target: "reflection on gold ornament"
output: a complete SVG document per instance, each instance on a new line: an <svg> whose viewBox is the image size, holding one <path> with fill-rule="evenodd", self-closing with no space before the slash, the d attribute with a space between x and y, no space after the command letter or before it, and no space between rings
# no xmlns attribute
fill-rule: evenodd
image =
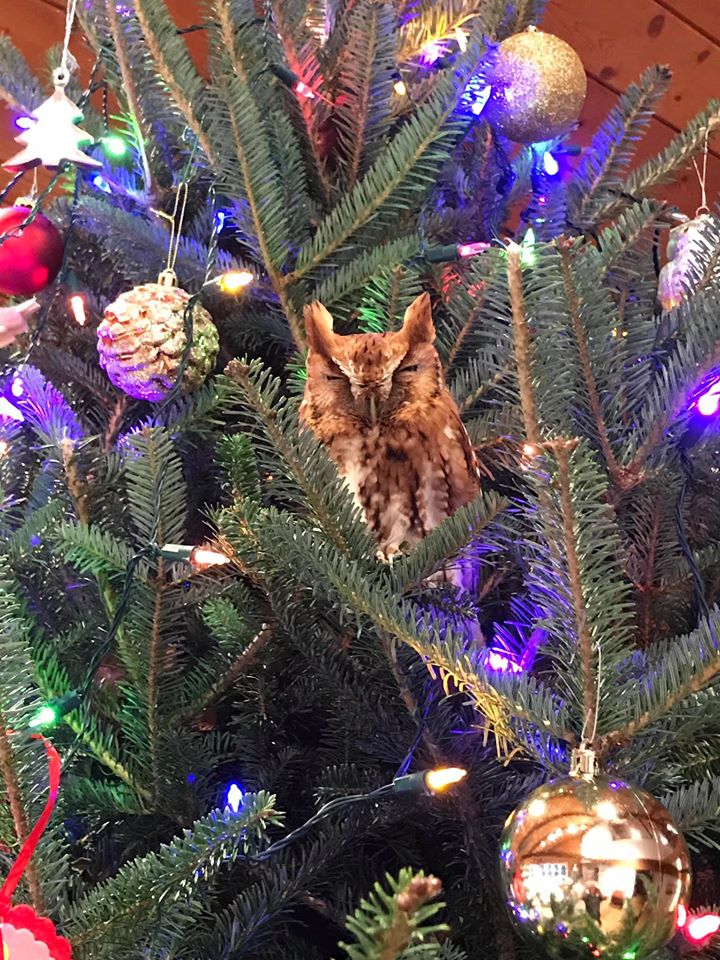
<svg viewBox="0 0 720 960"><path fill-rule="evenodd" d="M544 785L528 797L508 818L501 842L501 867L504 891L509 907L520 929L541 942L548 955L555 958L602 957L608 960L640 960L669 941L676 928L678 910L686 905L690 886L690 864L686 844L666 809L647 793L622 782L601 777L570 777Z"/></svg>
<svg viewBox="0 0 720 960"><path fill-rule="evenodd" d="M483 114L495 128L508 139L523 143L546 141L568 132L578 120L587 93L587 80L582 61L570 45L553 35L531 28L526 31L509 37L500 43L492 80L492 94Z"/></svg>

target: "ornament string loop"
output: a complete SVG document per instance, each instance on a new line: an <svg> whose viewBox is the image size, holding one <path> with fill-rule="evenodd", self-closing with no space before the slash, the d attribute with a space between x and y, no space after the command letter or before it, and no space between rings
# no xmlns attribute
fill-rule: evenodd
<svg viewBox="0 0 720 960"><path fill-rule="evenodd" d="M587 729L589 727L590 715L586 714L581 735L581 750L585 747L589 748L594 742L596 738L601 695L602 679L602 649L599 643L596 645L597 653L597 671L595 683L596 699L595 708L592 717L592 730Z"/></svg>
<svg viewBox="0 0 720 960"><path fill-rule="evenodd" d="M65 31L60 65L53 73L54 86L64 88L69 81L71 73L77 68L77 63L69 50L69 46L72 29L75 18L78 0L68 0L66 10Z"/></svg>
<svg viewBox="0 0 720 960"><path fill-rule="evenodd" d="M702 172L694 155L692 158L693 165L699 182L701 194L701 202L695 213L696 218L704 213L709 213L710 209L707 203L707 169L709 149L709 139L710 127L708 124L704 131L704 138L702 162Z"/></svg>
<svg viewBox="0 0 720 960"><path fill-rule="evenodd" d="M59 790L61 773L61 762L59 754L50 741L40 734L33 734L32 739L42 741L48 758L49 794L44 810L27 838L0 891L0 915L9 908L12 896L36 849L40 839L47 826L55 806Z"/></svg>

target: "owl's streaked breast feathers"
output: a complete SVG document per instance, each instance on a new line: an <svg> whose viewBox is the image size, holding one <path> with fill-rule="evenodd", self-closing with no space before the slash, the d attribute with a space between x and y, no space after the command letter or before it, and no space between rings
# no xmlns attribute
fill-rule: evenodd
<svg viewBox="0 0 720 960"><path fill-rule="evenodd" d="M332 317L321 303L313 303L304 308L308 343L308 377L301 412L302 420L326 446L362 509L382 554L387 559L415 545L429 531L480 492L478 464L457 407L446 386L440 360L433 343L435 335L429 296L423 293L407 309L402 328L395 333L340 336L334 332Z"/></svg>

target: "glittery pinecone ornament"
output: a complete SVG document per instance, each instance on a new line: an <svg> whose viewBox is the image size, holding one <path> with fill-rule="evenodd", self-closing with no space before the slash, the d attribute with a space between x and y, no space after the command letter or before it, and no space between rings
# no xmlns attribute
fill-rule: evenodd
<svg viewBox="0 0 720 960"><path fill-rule="evenodd" d="M114 385L132 397L153 402L161 402L175 385L186 345L185 311L191 295L175 285L175 276L170 272L161 275L158 283L143 284L121 295L105 309L104 318L97 330L100 363ZM193 341L182 379L183 393L191 392L203 383L213 368L219 348L218 333L207 310L197 303L193 307Z"/></svg>

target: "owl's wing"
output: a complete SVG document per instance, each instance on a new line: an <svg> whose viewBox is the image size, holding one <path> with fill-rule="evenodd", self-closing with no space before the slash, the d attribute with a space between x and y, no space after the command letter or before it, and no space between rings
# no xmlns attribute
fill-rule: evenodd
<svg viewBox="0 0 720 960"><path fill-rule="evenodd" d="M483 475L492 480L492 473L478 458L466 428L457 410L456 415L457 422L456 427L467 465L468 472L480 483Z"/></svg>

